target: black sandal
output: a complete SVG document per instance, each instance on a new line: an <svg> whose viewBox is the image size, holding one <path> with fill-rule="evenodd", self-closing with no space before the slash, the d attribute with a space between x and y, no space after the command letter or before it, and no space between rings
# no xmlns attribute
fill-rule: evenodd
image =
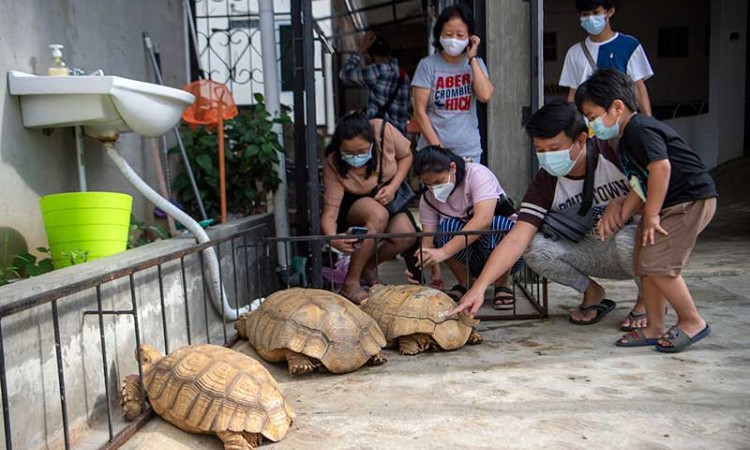
<svg viewBox="0 0 750 450"><path fill-rule="evenodd" d="M513 291L511 288L503 286L496 286L494 289L494 303L493 307L497 310L510 310L514 308L515 300L515 296Z"/></svg>
<svg viewBox="0 0 750 450"><path fill-rule="evenodd" d="M460 302L461 298L466 294L467 290L463 285L457 284L450 289L451 290L443 291L456 302Z"/></svg>

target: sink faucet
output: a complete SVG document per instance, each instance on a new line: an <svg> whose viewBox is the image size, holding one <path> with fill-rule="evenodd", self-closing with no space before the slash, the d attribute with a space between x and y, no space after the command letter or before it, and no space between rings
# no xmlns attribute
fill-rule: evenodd
<svg viewBox="0 0 750 450"><path fill-rule="evenodd" d="M82 76L86 75L91 76L103 76L105 72L101 69L92 72L87 74L83 69L77 68L71 68L70 67L69 72L71 76Z"/></svg>

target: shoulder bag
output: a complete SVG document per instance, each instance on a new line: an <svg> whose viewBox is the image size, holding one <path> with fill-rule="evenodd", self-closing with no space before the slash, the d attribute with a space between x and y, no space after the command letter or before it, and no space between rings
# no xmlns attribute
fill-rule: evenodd
<svg viewBox="0 0 750 450"><path fill-rule="evenodd" d="M593 227L593 197L595 173L598 158L593 149L593 145L590 140L587 144L587 160L586 177L584 181L583 192L583 200L579 208L572 207L561 211L553 210L548 211L539 229L542 234L546 237L556 241L562 238L574 242L579 242L583 240L585 236Z"/></svg>

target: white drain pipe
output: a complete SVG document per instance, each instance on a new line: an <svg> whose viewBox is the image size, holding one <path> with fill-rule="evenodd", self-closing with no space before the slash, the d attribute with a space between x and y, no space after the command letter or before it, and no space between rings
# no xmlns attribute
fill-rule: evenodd
<svg viewBox="0 0 750 450"><path fill-rule="evenodd" d="M209 242L210 238L202 227L188 215L173 205L154 190L144 181L139 177L129 164L118 152L113 141L104 141L103 145L108 155L126 179L142 194L158 207L192 232L200 244ZM242 307L238 310L230 306L220 278L219 263L214 247L209 247L203 251L209 276L211 299L217 313L223 314L225 321L234 321L238 319L239 314L249 311L249 306Z"/></svg>
<svg viewBox="0 0 750 450"><path fill-rule="evenodd" d="M259 0L259 14L263 76L264 80L264 93L266 108L273 116L279 116L281 112L280 97L280 90L281 82L279 78L277 67L276 34L273 0ZM277 190L274 194L274 213L275 231L277 237L289 237L289 231L287 196L287 186L285 160L285 154L281 152L276 152L279 160L278 167L279 185ZM276 269L281 273L287 273L291 270L286 247L283 242L277 242L277 255L279 267ZM283 147L283 126L275 123L272 128L279 137L279 142Z"/></svg>

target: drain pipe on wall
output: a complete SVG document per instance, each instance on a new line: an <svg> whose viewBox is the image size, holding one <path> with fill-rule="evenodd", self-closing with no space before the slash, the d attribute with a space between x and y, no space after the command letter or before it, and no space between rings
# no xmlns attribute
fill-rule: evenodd
<svg viewBox="0 0 750 450"><path fill-rule="evenodd" d="M259 22L261 43L262 65L264 77L264 93L267 110L276 118L281 114L280 96L280 81L277 66L276 32L273 0L259 0ZM274 196L274 217L275 229L277 237L289 237L289 229L287 199L287 188L285 154L277 151L278 161L278 175L280 183ZM290 273L287 249L284 243L278 241L277 246L278 267L277 272L282 280L286 281ZM280 143L283 147L283 126L279 124L274 124L272 129L279 137Z"/></svg>
<svg viewBox="0 0 750 450"><path fill-rule="evenodd" d="M125 159L118 153L114 141L102 141L107 154L125 178L142 194L149 200L192 232L199 243L209 242L210 238L202 227L193 219L155 191L143 180L136 173ZM210 295L217 314L223 315L224 321L235 321L243 313L249 311L249 305L235 309L229 304L220 276L219 262L214 247L202 250L209 276L210 288Z"/></svg>

